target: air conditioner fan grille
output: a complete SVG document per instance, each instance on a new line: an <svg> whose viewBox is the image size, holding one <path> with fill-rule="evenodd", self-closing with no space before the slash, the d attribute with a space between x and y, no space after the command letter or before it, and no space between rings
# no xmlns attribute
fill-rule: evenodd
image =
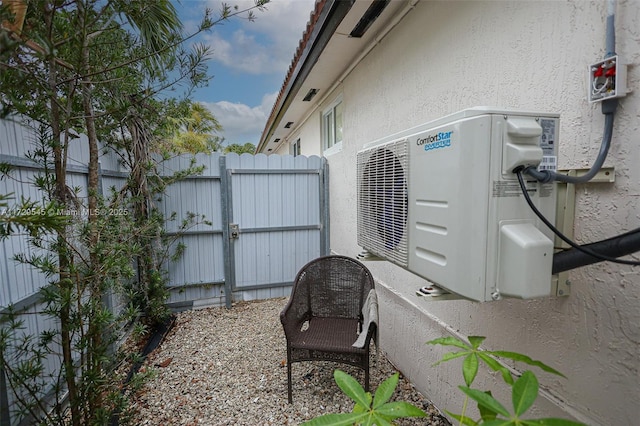
<svg viewBox="0 0 640 426"><path fill-rule="evenodd" d="M407 185L408 169L408 148L406 138L383 145L359 152L357 161L358 167L358 244L375 254L406 267L408 262L407 237L406 229L408 210L408 189Z"/></svg>

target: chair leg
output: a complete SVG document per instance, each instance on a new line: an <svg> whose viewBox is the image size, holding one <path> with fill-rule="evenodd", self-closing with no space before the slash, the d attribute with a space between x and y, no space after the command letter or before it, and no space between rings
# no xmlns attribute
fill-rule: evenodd
<svg viewBox="0 0 640 426"><path fill-rule="evenodd" d="M292 401L292 374L290 358L287 361L287 366L288 386L288 401L291 405Z"/></svg>
<svg viewBox="0 0 640 426"><path fill-rule="evenodd" d="M370 381L369 373L369 369L368 365L365 369L365 391L369 393Z"/></svg>
<svg viewBox="0 0 640 426"><path fill-rule="evenodd" d="M369 393L370 382L370 378L369 371L370 367L369 362L369 353L367 352L366 356L365 360L366 359L364 368L365 372L365 391Z"/></svg>

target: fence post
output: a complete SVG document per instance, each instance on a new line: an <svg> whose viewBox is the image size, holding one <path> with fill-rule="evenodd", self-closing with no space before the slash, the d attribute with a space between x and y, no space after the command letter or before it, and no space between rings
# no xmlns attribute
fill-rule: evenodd
<svg viewBox="0 0 640 426"><path fill-rule="evenodd" d="M221 183L220 187L221 201L221 223L223 235L224 276L225 306L229 309L232 305L232 298L234 270L231 242L229 232L231 202L230 185L230 180L226 165L226 156L220 155L220 173Z"/></svg>
<svg viewBox="0 0 640 426"><path fill-rule="evenodd" d="M322 162L320 170L320 222L321 226L320 245L320 251L322 257L330 254L330 230L329 181L329 167L327 159L322 156Z"/></svg>

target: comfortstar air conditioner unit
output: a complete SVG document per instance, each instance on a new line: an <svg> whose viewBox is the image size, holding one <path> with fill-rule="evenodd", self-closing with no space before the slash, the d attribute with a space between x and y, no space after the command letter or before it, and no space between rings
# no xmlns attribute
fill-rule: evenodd
<svg viewBox="0 0 640 426"><path fill-rule="evenodd" d="M503 296L522 298L533 298L551 295L553 235L536 217L524 199L514 169L519 166L537 165L541 168L555 169L559 122L558 114L536 113L478 107L462 111L368 144L358 154L358 244L370 252L394 263L452 292L476 301L495 300ZM527 190L537 208L548 218L555 219L556 197L554 183L526 182Z"/></svg>

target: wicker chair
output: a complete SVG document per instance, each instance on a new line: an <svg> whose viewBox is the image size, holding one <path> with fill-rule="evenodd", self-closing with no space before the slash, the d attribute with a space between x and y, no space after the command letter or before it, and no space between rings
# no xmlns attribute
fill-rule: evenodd
<svg viewBox="0 0 640 426"><path fill-rule="evenodd" d="M353 346L363 325L363 307L371 290L375 290L373 277L368 269L358 261L344 256L327 256L313 260L303 267L297 274L288 303L280 315L286 338L287 348L288 400L292 403L292 374L291 367L294 362L322 360L349 364L363 369L365 373L365 390L369 390L369 349L371 337L375 338L376 324L368 324L368 331L363 349Z"/></svg>

